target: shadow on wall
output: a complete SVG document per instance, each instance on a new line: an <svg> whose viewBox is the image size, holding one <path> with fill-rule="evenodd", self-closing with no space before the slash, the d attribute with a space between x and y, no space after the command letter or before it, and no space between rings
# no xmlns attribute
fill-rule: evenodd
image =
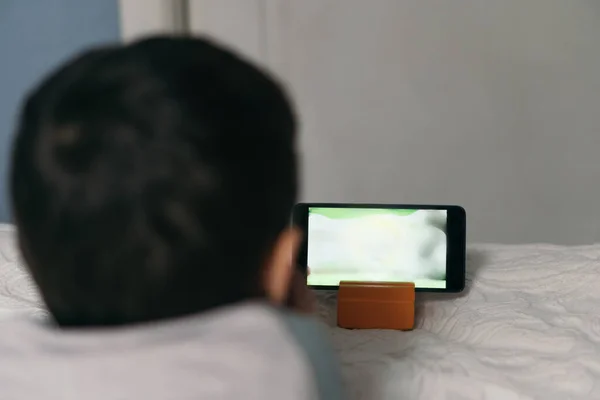
<svg viewBox="0 0 600 400"><path fill-rule="evenodd" d="M117 0L1 0L0 5L0 68L0 119L0 222L10 222L10 208L8 198L7 177L12 135L19 106L26 92L54 67L77 51L87 46L103 42L119 40L119 20Z"/></svg>

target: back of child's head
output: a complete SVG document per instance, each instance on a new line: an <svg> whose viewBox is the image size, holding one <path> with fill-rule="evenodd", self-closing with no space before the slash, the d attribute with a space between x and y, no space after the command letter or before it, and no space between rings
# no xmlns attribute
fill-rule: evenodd
<svg viewBox="0 0 600 400"><path fill-rule="evenodd" d="M263 267L277 238L286 228L297 191L294 114L282 89L271 78L239 57L205 40L194 38L153 38L130 44L90 50L65 65L38 86L24 104L15 141L11 175L12 199L19 241L26 262L52 315L60 325L109 325L133 323L190 314L265 295L261 281Z"/></svg>

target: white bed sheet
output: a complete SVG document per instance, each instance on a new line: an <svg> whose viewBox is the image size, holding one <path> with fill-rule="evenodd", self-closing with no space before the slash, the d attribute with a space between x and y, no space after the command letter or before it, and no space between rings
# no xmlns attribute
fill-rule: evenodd
<svg viewBox="0 0 600 400"><path fill-rule="evenodd" d="M559 400L572 399L600 400L600 245L580 247L564 247L544 245L507 246L485 245L471 247L468 256L468 289L460 296L427 295L418 297L416 329L411 332L369 331L351 331L333 328L335 321L334 295L325 295L320 311L331 326L335 344L340 353L351 399L421 399L425 400L448 399L489 399L498 400L531 399Z"/></svg>
<svg viewBox="0 0 600 400"><path fill-rule="evenodd" d="M25 271L15 241L14 228L10 225L0 223L0 319L21 312L45 315L38 293L35 286Z"/></svg>
<svg viewBox="0 0 600 400"><path fill-rule="evenodd" d="M564 247L545 245L508 246L484 245L470 247L468 259L468 283L466 292L461 295L429 295L417 296L417 329L410 332L344 330L335 327L335 293L321 293L320 313L331 328L334 343L340 355L350 398L363 400L396 399L483 399L502 400L525 399L600 399L600 246ZM20 265L11 226L0 224L0 317L16 312L43 314L37 292Z"/></svg>

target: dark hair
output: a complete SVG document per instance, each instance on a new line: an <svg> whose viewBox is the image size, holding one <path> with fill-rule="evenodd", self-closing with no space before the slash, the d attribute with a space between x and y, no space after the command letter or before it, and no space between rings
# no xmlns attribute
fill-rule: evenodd
<svg viewBox="0 0 600 400"><path fill-rule="evenodd" d="M11 176L12 199L20 246L29 268L52 315L60 325L108 325L132 323L188 314L262 295L261 269L274 241L288 223L297 190L294 113L283 90L272 78L240 57L202 38L156 38L88 51L57 70L30 95L23 108L14 145Z"/></svg>

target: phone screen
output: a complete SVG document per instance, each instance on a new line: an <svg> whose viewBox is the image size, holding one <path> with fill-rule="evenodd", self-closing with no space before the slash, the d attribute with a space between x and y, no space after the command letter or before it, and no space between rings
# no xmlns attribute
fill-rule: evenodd
<svg viewBox="0 0 600 400"><path fill-rule="evenodd" d="M308 284L312 286L338 286L341 281L373 281L414 282L416 288L441 289L446 288L447 242L447 210L416 209L340 208L308 207L307 263L310 269Z"/></svg>

